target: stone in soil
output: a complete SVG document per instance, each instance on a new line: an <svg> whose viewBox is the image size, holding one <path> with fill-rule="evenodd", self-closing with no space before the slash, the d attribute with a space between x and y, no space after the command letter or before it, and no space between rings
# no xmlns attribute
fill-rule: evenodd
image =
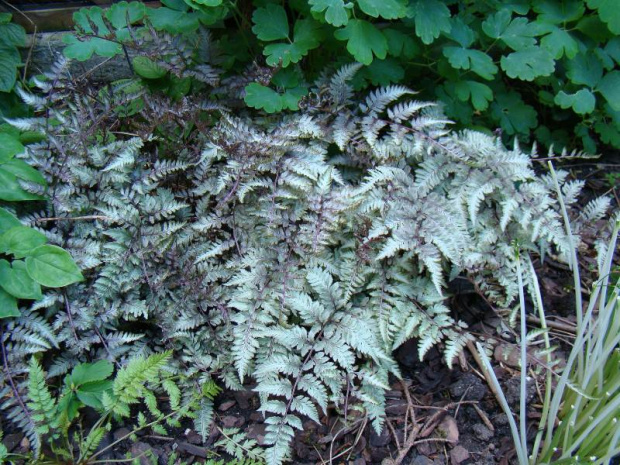
<svg viewBox="0 0 620 465"><path fill-rule="evenodd" d="M207 458L208 454L206 448L197 446L186 442L179 442L177 445L177 450L188 454L197 457L203 458Z"/></svg>
<svg viewBox="0 0 620 465"><path fill-rule="evenodd" d="M486 426L480 423L473 425L472 429L474 433L475 436L479 439L483 441L487 441L493 437L494 435Z"/></svg>
<svg viewBox="0 0 620 465"><path fill-rule="evenodd" d="M416 447L418 452L422 455L429 456L435 453L436 452L436 448L434 443L430 442L423 442L425 443L418 444Z"/></svg>
<svg viewBox="0 0 620 465"><path fill-rule="evenodd" d="M419 455L413 459L410 464L411 465L433 465L433 460L432 460L427 457L422 455Z"/></svg>
<svg viewBox="0 0 620 465"><path fill-rule="evenodd" d="M234 400L230 400L222 403L218 408L219 411L224 412L232 408L236 403L236 401Z"/></svg>
<svg viewBox="0 0 620 465"><path fill-rule="evenodd" d="M384 428L379 436L373 428L370 434L370 446L374 447L374 448L387 446L390 443L391 439L390 433L388 428Z"/></svg>
<svg viewBox="0 0 620 465"><path fill-rule="evenodd" d="M113 432L113 437L114 441L118 441L122 438L128 438L128 435L132 432L127 428L122 427Z"/></svg>
<svg viewBox="0 0 620 465"><path fill-rule="evenodd" d="M248 430L247 437L251 439L255 439L259 445L264 445L266 430L267 425L263 424L255 424L250 426Z"/></svg>
<svg viewBox="0 0 620 465"><path fill-rule="evenodd" d="M251 405L250 405L252 400L255 396L254 392L250 390L244 390L240 391L235 391L234 394L235 399L241 409L249 409Z"/></svg>
<svg viewBox="0 0 620 465"><path fill-rule="evenodd" d="M508 404L512 407L517 407L520 401L521 394L520 379L519 377L514 377L505 381L503 388ZM526 396L526 401L530 401L536 395L535 383L531 380L527 383Z"/></svg>
<svg viewBox="0 0 620 465"><path fill-rule="evenodd" d="M132 457L139 457L139 461L140 465L151 465L153 457L158 458L153 449L150 445L143 442L134 442L131 446L129 451Z"/></svg>
<svg viewBox="0 0 620 465"><path fill-rule="evenodd" d="M185 434L187 441L191 444L196 444L194 445L202 444L202 437L196 432L192 430L188 430Z"/></svg>
<svg viewBox="0 0 620 465"><path fill-rule="evenodd" d="M469 457L469 452L462 446L459 445L455 447L450 451L450 456L451 464L458 465L470 458Z"/></svg>
<svg viewBox="0 0 620 465"><path fill-rule="evenodd" d="M375 448L372 448L370 454L371 454L371 458L373 462L380 462L384 459L390 456L390 452L388 448L386 447L379 447Z"/></svg>
<svg viewBox="0 0 620 465"><path fill-rule="evenodd" d="M441 422L437 427L437 431L440 435L442 437L452 444L457 444L459 440L459 432L456 420L451 416L447 415Z"/></svg>
<svg viewBox="0 0 620 465"><path fill-rule="evenodd" d="M470 400L479 401L483 399L488 392L488 389L482 381L482 380L472 373L463 373L463 375L454 383L450 386L449 391L453 398L461 400Z"/></svg>
<svg viewBox="0 0 620 465"><path fill-rule="evenodd" d="M264 420L263 414L259 413L261 412L252 412L249 417L249 420L253 422L259 422Z"/></svg>
<svg viewBox="0 0 620 465"><path fill-rule="evenodd" d="M222 425L226 428L241 427L245 423L245 419L242 417L240 417L232 415L224 416L221 420Z"/></svg>
<svg viewBox="0 0 620 465"><path fill-rule="evenodd" d="M20 443L24 435L20 433L12 433L14 434L9 434L5 436L2 442L9 452L12 452Z"/></svg>

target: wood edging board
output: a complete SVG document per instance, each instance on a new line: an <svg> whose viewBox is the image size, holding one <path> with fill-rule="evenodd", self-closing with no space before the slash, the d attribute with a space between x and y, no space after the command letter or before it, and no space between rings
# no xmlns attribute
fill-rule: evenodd
<svg viewBox="0 0 620 465"><path fill-rule="evenodd" d="M12 9L0 3L0 11L4 11L12 13L14 22L24 27L28 33L42 32L68 31L73 29L73 13L82 8L96 5L89 5L85 4L62 7L56 5L45 8L34 5L34 8ZM106 0L93 0L97 5L104 9L112 6L113 2ZM162 5L159 1L144 1L143 3L148 7L158 7Z"/></svg>

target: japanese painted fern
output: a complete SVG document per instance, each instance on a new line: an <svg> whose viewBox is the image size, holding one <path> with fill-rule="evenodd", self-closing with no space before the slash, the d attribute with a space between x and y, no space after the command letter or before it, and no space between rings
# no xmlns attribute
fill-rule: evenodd
<svg viewBox="0 0 620 465"><path fill-rule="evenodd" d="M442 346L449 365L470 336L445 305L446 281L459 274L468 274L494 300L508 306L517 293L511 243L544 253L565 254L567 243L550 178L535 174L530 156L519 149L506 150L496 138L476 132L451 133L438 105L411 100L412 90L399 86L378 89L360 101L346 82L359 67L352 64L318 83L298 114L264 119L229 112L225 88L214 89L211 98L192 96L174 102L140 87L139 83L115 83L93 96L78 91L61 67L41 85L44 95L30 101L62 124L48 125L45 119L13 121L22 128L46 130L47 141L28 149L26 160L46 175L51 186L46 210L23 218L32 226L48 225L43 232L72 253L88 280L61 293L51 294L4 333L4 344L14 353L6 370L21 370L26 356L45 346L60 346L72 355L58 360L50 372L61 375L82 359L105 358L122 363L131 355L171 349L170 369L184 374L184 389L195 390L215 377L232 389L255 379L267 422L267 463L279 464L289 455L289 442L306 417L317 421L330 404L341 411L356 402L344 400L348 395L364 408L378 431L382 428L389 375L400 376L391 352L409 339L417 338L420 358L433 346ZM195 413L197 430L206 437L211 416L210 404ZM606 202L591 205L583 225L605 214ZM564 182L564 188L574 202L581 186ZM33 329L43 307L50 324ZM28 416L14 417L27 428Z"/></svg>

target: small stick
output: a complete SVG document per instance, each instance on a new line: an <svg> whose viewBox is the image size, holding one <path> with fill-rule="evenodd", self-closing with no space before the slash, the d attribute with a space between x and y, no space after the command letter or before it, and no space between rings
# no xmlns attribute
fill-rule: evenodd
<svg viewBox="0 0 620 465"><path fill-rule="evenodd" d="M551 328L557 329L571 334L576 334L576 326L559 322L551 321L546 319L546 325ZM531 315L527 315L527 321L535 324L540 325L541 321L538 317Z"/></svg>
<svg viewBox="0 0 620 465"><path fill-rule="evenodd" d="M473 406L483 422L491 432L495 433L495 429L493 425L486 414L478 405L474 404L473 405Z"/></svg>
<svg viewBox="0 0 620 465"><path fill-rule="evenodd" d="M86 215L88 216L72 217L60 217L40 218L35 221L38 222L62 221L68 221L91 220L100 220L113 221L113 219L109 217L101 215Z"/></svg>

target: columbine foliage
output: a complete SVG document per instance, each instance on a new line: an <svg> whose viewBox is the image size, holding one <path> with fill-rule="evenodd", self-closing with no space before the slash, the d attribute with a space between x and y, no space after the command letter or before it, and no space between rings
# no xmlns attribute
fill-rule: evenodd
<svg viewBox="0 0 620 465"><path fill-rule="evenodd" d="M33 313L22 315L7 338L15 364L40 347L18 343L22 330L42 334L76 358L97 357L120 361L134 354L166 348L172 350L171 369L182 373L188 393L217 377L232 389L253 378L267 420L267 463L281 463L288 454L290 440L306 418L317 420L330 404L341 410L355 401L364 407L377 431L382 427L389 374L400 376L390 353L411 337L418 340L420 358L433 346L442 346L448 365L470 337L444 304L448 277L466 273L494 300L508 305L516 295L514 261L509 253L512 240L532 250L564 255L567 243L550 179L535 175L530 157L517 147L507 151L496 138L475 132L451 133L438 105L411 99L412 91L400 85L377 89L360 100L348 83L360 66L351 64L316 84L301 113L271 119L234 116L227 110L242 78L212 89L210 98L187 97L175 101L147 91L137 82L115 83L95 95L78 91L61 63L40 85L44 95L32 102L63 124L49 125L38 119L12 121L21 128L46 129L50 143L27 147L28 160L44 174L53 187L47 209L24 219L31 222L42 216L58 217L49 234L63 239L88 279L60 294L50 294L37 308L45 307L52 323L34 331L28 325ZM196 413L196 428L206 435L211 412L209 404ZM127 413L124 389L111 396L119 416ZM65 373L74 363L67 357L50 368L54 374ZM590 218L603 215L606 203L589 206ZM580 188L562 181L574 203Z"/></svg>
<svg viewBox="0 0 620 465"><path fill-rule="evenodd" d="M356 87L418 81L427 98L445 101L447 115L465 127L501 128L506 138L535 136L547 145L580 146L594 154L599 143L620 147L620 70L620 15L611 1L585 0L527 0L516 3L479 1L457 2L445 0L359 0L348 2L341 0L316 0L289 2L283 5L255 0L240 8L232 0L202 1L167 1L162 8L147 8L139 2L119 2L105 12L97 7L76 13L77 35L67 37L66 56L84 61L94 53L103 56L121 55L124 47L131 49L133 39L144 36L144 25L167 33L193 35L202 25L214 25L219 61L228 70L262 59L272 69L265 80L246 84L246 104L272 113L287 108L296 109L301 96L307 94L308 88L302 82L286 86L279 82L280 73L301 68L312 80L327 62L345 63L354 60L366 65L353 82ZM155 85L175 87L177 92L185 92L187 82L171 85L170 76L152 60L153 54L142 48L133 62L136 72ZM206 49L198 45L193 51Z"/></svg>

